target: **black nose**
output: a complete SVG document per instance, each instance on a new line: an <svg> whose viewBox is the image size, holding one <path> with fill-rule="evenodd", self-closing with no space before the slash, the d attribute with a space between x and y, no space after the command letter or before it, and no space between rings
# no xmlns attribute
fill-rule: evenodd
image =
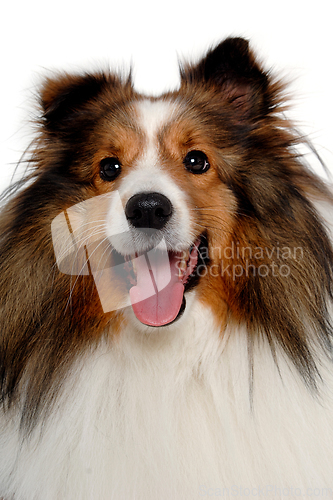
<svg viewBox="0 0 333 500"><path fill-rule="evenodd" d="M173 211L171 202L167 197L162 194L154 192L138 193L131 197L128 201L125 208L125 213L128 220L134 228L147 228L162 229L171 217Z"/></svg>

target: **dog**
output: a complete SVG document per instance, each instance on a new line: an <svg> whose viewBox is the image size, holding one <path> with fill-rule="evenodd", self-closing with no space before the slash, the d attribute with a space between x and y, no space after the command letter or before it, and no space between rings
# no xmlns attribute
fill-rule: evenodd
<svg viewBox="0 0 333 500"><path fill-rule="evenodd" d="M59 74L46 78L40 91L38 133L32 147L25 180L12 189L1 215L1 330L0 495L5 500L156 500L186 500L211 496L333 497L332 230L332 197L330 186L313 173L296 149L302 138L285 115L285 86L261 64L245 39L228 37L195 63L180 65L181 86L156 98L136 93L130 78L106 72L83 74Z"/></svg>

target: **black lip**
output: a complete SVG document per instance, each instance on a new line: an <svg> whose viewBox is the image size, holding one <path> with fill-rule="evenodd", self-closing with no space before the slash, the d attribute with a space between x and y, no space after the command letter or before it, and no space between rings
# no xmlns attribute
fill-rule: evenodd
<svg viewBox="0 0 333 500"><path fill-rule="evenodd" d="M205 268L209 265L208 248L208 242L207 237L204 232L200 237L200 243L198 249L198 261L196 266L194 270L190 276L185 286L185 293L195 288L198 284L201 278L199 271L199 269Z"/></svg>
<svg viewBox="0 0 333 500"><path fill-rule="evenodd" d="M178 321L183 314L186 308L186 299L184 295L183 298L181 306L177 316L176 317L176 318L169 323L165 325L162 325L162 327L171 325ZM158 327L161 328L161 326Z"/></svg>

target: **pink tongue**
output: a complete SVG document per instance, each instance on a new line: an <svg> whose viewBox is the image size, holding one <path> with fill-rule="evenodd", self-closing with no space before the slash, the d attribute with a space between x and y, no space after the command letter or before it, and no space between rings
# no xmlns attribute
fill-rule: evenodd
<svg viewBox="0 0 333 500"><path fill-rule="evenodd" d="M147 256L142 255L135 259L135 263L137 275L137 285L132 287L129 292L133 310L137 318L143 323L152 326L160 326L165 325L173 321L177 316L182 305L184 290L184 284L180 281L178 268L179 258L174 254L158 251L150 251Z"/></svg>

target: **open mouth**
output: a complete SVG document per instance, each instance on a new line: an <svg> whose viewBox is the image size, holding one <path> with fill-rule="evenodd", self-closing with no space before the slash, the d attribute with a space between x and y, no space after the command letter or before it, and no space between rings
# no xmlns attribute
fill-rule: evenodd
<svg viewBox="0 0 333 500"><path fill-rule="evenodd" d="M195 287L200 278L198 270L203 265L207 265L207 260L203 256L203 249L207 243L206 238L202 234L191 246L188 250L180 252L153 250L144 254L125 258L124 269L133 311L139 321L147 325L156 327L168 325L181 317L186 307L185 292Z"/></svg>

